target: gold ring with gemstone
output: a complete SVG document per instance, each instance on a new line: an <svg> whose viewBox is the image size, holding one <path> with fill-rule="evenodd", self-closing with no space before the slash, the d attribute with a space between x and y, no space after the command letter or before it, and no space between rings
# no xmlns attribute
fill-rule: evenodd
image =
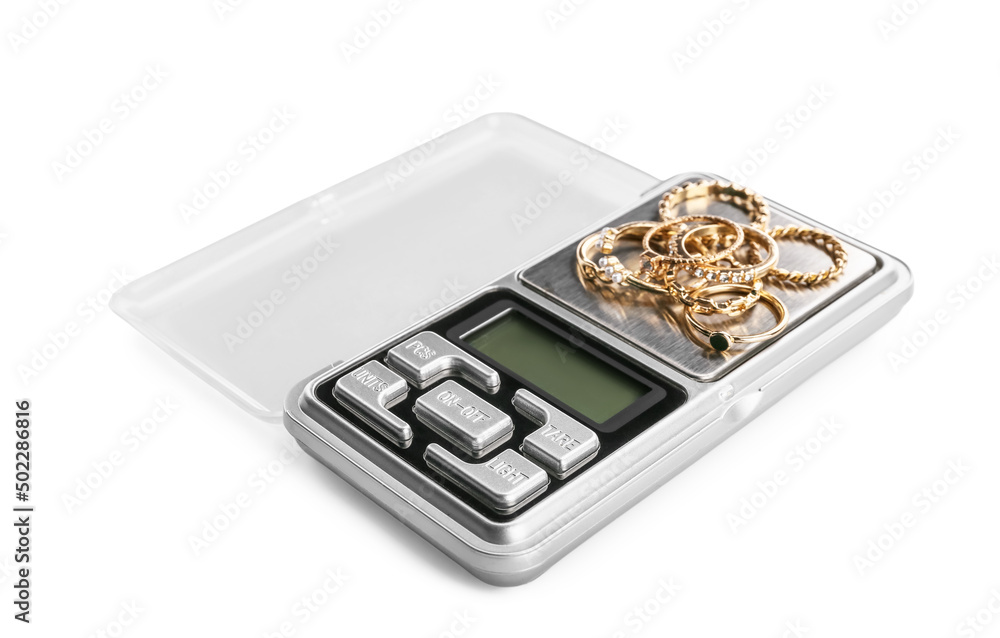
<svg viewBox="0 0 1000 638"><path fill-rule="evenodd" d="M709 345L717 351L726 351L736 344L761 342L774 337L784 330L788 322L787 310L781 301L773 295L761 289L759 293L760 301L769 307L775 319L775 325L769 329L760 333L744 335L735 335L725 331L715 330L701 323L696 317L696 311L690 306L686 308L685 313L688 324L699 333L708 338ZM699 294L706 296L722 293L743 291L748 293L748 286L741 284L717 284L703 287L698 290Z"/></svg>

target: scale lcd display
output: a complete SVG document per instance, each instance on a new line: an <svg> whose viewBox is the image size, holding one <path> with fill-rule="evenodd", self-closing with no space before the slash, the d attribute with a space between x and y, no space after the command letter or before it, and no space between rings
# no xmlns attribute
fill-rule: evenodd
<svg viewBox="0 0 1000 638"><path fill-rule="evenodd" d="M469 346L508 369L596 423L602 424L650 392L647 386L591 354L582 350L515 310L507 310L462 337Z"/></svg>

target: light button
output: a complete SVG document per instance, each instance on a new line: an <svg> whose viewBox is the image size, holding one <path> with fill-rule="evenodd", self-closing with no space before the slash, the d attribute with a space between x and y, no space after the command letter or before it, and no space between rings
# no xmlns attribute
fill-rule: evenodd
<svg viewBox="0 0 1000 638"><path fill-rule="evenodd" d="M439 445L431 443L423 456L429 466L470 495L499 513L511 513L542 492L548 484L549 478L545 471L512 449L505 449L492 459L482 463L468 463L459 459Z"/></svg>

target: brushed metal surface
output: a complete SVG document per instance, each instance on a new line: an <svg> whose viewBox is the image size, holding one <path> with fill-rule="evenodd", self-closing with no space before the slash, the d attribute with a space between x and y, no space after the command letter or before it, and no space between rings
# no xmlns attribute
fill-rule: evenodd
<svg viewBox="0 0 1000 638"><path fill-rule="evenodd" d="M581 316L599 325L693 379L707 381L718 379L795 329L805 320L874 273L879 267L879 261L861 245L824 227L840 239L848 253L847 267L839 278L812 288L778 284L765 280L765 289L780 298L788 310L789 325L777 339L717 352L708 347L704 337L691 330L684 317L684 306L665 295L585 280L576 266L575 242L520 273L521 281ZM781 241L779 245L779 265L784 268L806 271L821 270L831 265L827 256L817 248L799 242ZM699 318L703 323L736 334L757 333L773 326L773 316L767 308L758 306L736 318L719 315ZM716 202L700 205L680 209L681 214L709 214L746 222L745 213L730 204ZM779 204L768 200L771 211L770 227L789 225L816 226L815 222L801 217ZM610 226L632 221L657 219L658 195L616 219ZM639 243L622 242L620 256L626 266L638 264ZM666 183L658 192L662 193L687 180Z"/></svg>

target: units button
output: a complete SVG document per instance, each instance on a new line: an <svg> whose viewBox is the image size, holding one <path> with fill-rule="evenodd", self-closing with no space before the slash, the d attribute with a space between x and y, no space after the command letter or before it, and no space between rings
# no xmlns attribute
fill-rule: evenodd
<svg viewBox="0 0 1000 638"><path fill-rule="evenodd" d="M501 383L497 372L435 333L424 331L406 340L391 349L386 355L386 363L417 387L423 389L445 376L459 376L487 392L494 393Z"/></svg>
<svg viewBox="0 0 1000 638"><path fill-rule="evenodd" d="M409 444L413 436L411 426L387 409L404 398L408 390L406 381L377 361L370 361L343 376L335 384L333 394L340 404L381 432L398 445L405 448Z"/></svg>
<svg viewBox="0 0 1000 638"><path fill-rule="evenodd" d="M521 389L515 393L512 402L517 411L541 427L524 439L522 451L558 478L564 477L595 456L601 446L598 437L593 431L527 390Z"/></svg>
<svg viewBox="0 0 1000 638"><path fill-rule="evenodd" d="M513 431L513 423L510 417L454 381L448 380L429 392L418 398L414 405L413 410L417 418L449 440L473 455L478 456L485 453L492 447L508 438Z"/></svg>
<svg viewBox="0 0 1000 638"><path fill-rule="evenodd" d="M436 471L470 495L499 513L511 513L542 492L548 484L549 478L545 471L513 450L505 449L492 459L479 464L463 462L438 444L430 444L423 455L429 467Z"/></svg>

